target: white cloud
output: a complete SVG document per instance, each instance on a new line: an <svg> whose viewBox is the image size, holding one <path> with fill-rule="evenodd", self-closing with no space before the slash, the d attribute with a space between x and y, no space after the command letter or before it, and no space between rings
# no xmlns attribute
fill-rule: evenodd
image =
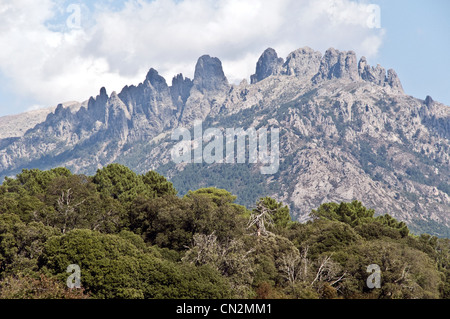
<svg viewBox="0 0 450 319"><path fill-rule="evenodd" d="M49 0L2 0L0 7L0 72L10 79L17 93L32 99L39 105L52 105L69 100L84 100L97 93L101 86L106 86L108 92L118 91L126 84L138 84L151 66L157 69L170 84L172 76L179 73L192 77L197 58L205 53L222 59L226 76L234 83L249 77L254 70L257 59L265 48L272 47L283 57L296 49L307 45L322 52L331 46L341 50L354 50L360 56L374 57L382 43L383 29L369 28L367 22L370 17L369 4L344 0L216 0L182 0L128 1L120 11L105 8L87 14L84 6L82 13L96 19L81 24L81 29L53 28L46 23L57 12L65 12L61 5Z"/></svg>
<svg viewBox="0 0 450 319"><path fill-rule="evenodd" d="M35 104L33 105L32 105L28 107L27 107L25 111L27 112L29 111L33 111L48 107L49 106Z"/></svg>

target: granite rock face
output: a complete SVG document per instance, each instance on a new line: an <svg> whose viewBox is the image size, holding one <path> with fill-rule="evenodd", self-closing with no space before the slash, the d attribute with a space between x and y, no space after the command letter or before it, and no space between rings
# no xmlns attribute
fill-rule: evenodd
<svg viewBox="0 0 450 319"><path fill-rule="evenodd" d="M188 99L190 95L190 92L193 86L193 81L188 78L184 78L182 74L178 74L172 81L172 85L170 89L173 103L177 106L177 111L180 117L181 116L181 112Z"/></svg>
<svg viewBox="0 0 450 319"><path fill-rule="evenodd" d="M284 62L283 58L279 58L275 50L271 48L267 48L263 53L259 59L256 66L256 73L251 76L251 85L261 81L266 78L272 75L277 75L281 74Z"/></svg>
<svg viewBox="0 0 450 319"><path fill-rule="evenodd" d="M289 54L284 65L284 74L292 76L302 77L307 78L311 78L318 73L321 64L322 54L319 52L315 51L308 47L307 47L296 50Z"/></svg>
<svg viewBox="0 0 450 319"><path fill-rule="evenodd" d="M161 76L159 74L155 69L151 68L148 73L146 77L146 80L150 82L151 86L157 91L161 92L162 91L166 91L168 90L168 86L165 79Z"/></svg>
<svg viewBox="0 0 450 319"><path fill-rule="evenodd" d="M394 69L389 69L387 72L387 76L386 80L388 84L388 85L402 93L404 92L403 89L402 85L399 78L397 74Z"/></svg>
<svg viewBox="0 0 450 319"><path fill-rule="evenodd" d="M22 131L4 132L0 137L0 176L12 176L28 166L43 169L66 165L74 173L94 174L97 169L113 162L120 162L140 173L155 169L167 176L182 193L194 188L213 186L226 188L238 196L238 202L251 206L261 196L269 195L288 204L294 217L301 221L307 220L309 212L324 202L360 200L379 214L389 214L406 222L416 232L424 231L441 236L450 235L450 108L428 97L424 100L405 95L395 71L369 65L363 56L357 64L355 52L330 49L323 55L309 48L301 48L289 54L285 61L270 47L260 57L250 84L245 80L238 85L229 84L219 59L205 55L198 59L193 80L176 74L170 86L156 70L150 69L142 83L124 87L120 93L113 92L109 95L105 88L85 102L71 107L64 104L52 109L35 125L24 125ZM273 175L261 176L258 165L240 166L215 164L202 166L176 165L172 162L170 152L175 142L169 138L174 129L180 127L191 128L194 120L204 120L205 127L223 128L280 127L280 171ZM19 115L15 123L19 124L30 117ZM0 118L0 124L9 120Z"/></svg>
<svg viewBox="0 0 450 319"><path fill-rule="evenodd" d="M389 86L398 92L403 93L403 88L399 78L398 78L397 74L393 69L389 69L386 76L386 70L382 66L378 65L374 67L369 66L365 57L362 57L358 64L358 71L361 78L362 79L380 86Z"/></svg>
<svg viewBox="0 0 450 319"><path fill-rule="evenodd" d="M363 80L383 86L385 84L386 80L386 72L384 68L379 65L378 64L375 68L368 65L365 57L362 57L359 62L359 73L361 77Z"/></svg>
<svg viewBox="0 0 450 319"><path fill-rule="evenodd" d="M318 73L314 78L316 82L322 79L330 80L333 79L349 79L354 81L359 79L356 55L353 51L347 51L341 52L330 47L325 53L321 61Z"/></svg>
<svg viewBox="0 0 450 319"><path fill-rule="evenodd" d="M210 55L205 55L199 58L195 68L194 81L194 85L196 89L203 93L208 92L213 92L226 90L228 87L228 81L225 75L223 70L221 61L217 58L208 56Z"/></svg>

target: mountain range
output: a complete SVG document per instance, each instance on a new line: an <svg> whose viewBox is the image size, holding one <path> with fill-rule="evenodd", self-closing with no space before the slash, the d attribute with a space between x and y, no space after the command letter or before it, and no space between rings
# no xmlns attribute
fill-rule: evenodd
<svg viewBox="0 0 450 319"><path fill-rule="evenodd" d="M363 56L358 60L354 51L341 51L330 48L324 54L306 47L293 51L284 60L271 48L264 51L257 62L255 74L237 85L229 83L219 59L206 54L198 59L193 79L177 74L170 84L152 67L142 83L123 87L122 92L108 94L105 88L101 88L99 94L82 103L61 104L34 117L29 113L0 119L0 176L13 176L25 168L47 169L63 165L78 174L93 174L98 169L112 162L122 163L140 173L154 169L167 177L183 196L188 190L211 186L227 189L237 195L237 202L251 207L259 197L269 195L289 205L294 218L302 222L308 220L310 211L322 203L360 200L367 207L375 209L376 214L388 214L407 223L414 233L424 232L443 237L450 237L450 108L428 96L422 99L406 95L395 71L369 65ZM175 164L171 158L171 151L176 142L171 139L171 133L178 127L191 128L195 120L203 120L203 128L280 128L280 168L276 174L262 175L257 164Z"/></svg>

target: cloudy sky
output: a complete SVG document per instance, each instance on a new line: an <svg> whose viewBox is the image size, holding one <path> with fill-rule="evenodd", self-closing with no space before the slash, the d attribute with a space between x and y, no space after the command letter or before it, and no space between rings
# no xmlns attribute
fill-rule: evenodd
<svg viewBox="0 0 450 319"><path fill-rule="evenodd" d="M123 85L141 83L150 67L157 69L170 84L173 76L180 73L192 78L197 58L204 54L220 57L229 81L237 83L253 74L258 56L268 47L273 47L283 58L297 48L308 46L323 53L329 46L341 50L354 50L358 57L365 56L372 65L378 64L397 71L407 94L422 98L430 94L434 99L450 105L450 36L450 0L419 1L413 0L214 0L102 0L98 1L64 0L0 0L0 116L19 113L27 110L52 106L65 101L83 101L98 93L100 87L105 86L108 92L120 91Z"/></svg>

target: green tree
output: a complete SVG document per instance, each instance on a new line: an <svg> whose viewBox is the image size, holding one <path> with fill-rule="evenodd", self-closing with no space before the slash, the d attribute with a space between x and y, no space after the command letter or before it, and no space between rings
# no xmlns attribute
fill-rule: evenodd
<svg viewBox="0 0 450 319"><path fill-rule="evenodd" d="M56 177L63 176L67 177L73 174L67 168L59 167L46 171L42 171L38 169L23 169L21 173L17 174L16 178L10 178L6 177L3 185L8 190L17 192L19 188L23 188L31 195L40 195L45 194L48 184Z"/></svg>
<svg viewBox="0 0 450 319"><path fill-rule="evenodd" d="M114 163L98 170L96 174L93 178L93 181L97 186L98 191L105 197L111 197L120 201L124 207L129 208L132 202L139 197L150 199L151 198L168 195L176 195L176 191L172 184L161 175L153 171L150 171L143 175L138 175L124 165Z"/></svg>
<svg viewBox="0 0 450 319"><path fill-rule="evenodd" d="M323 218L327 219L340 221L348 224L352 226L356 226L365 222L372 221L374 214L374 209L368 209L362 205L362 203L358 201L354 201L350 203L343 202L339 204L335 203L326 203L321 205L317 210L313 210L311 214L312 218Z"/></svg>
<svg viewBox="0 0 450 319"><path fill-rule="evenodd" d="M68 265L73 264L79 265L81 270L81 284L93 297L102 298L223 298L232 296L229 287L225 279L218 273L209 267L196 267L192 265L178 264L163 259L156 249L150 248L141 244L137 246L132 242L140 242L139 237L129 240L131 236L129 232L124 236L104 234L88 230L74 230L64 235L50 238L45 245L43 255L40 261L43 269L63 280L67 278L65 271Z"/></svg>
<svg viewBox="0 0 450 319"><path fill-rule="evenodd" d="M351 275L345 282L346 287L342 288L348 297L356 292L374 294L374 298L399 299L410 299L439 298L439 288L442 283L441 275L434 266L432 259L424 253L401 243L384 241L385 240L374 240L353 246L347 254L341 256L341 264ZM367 266L372 264L378 264L381 270L381 288L373 291L366 286L366 280L369 275L367 272Z"/></svg>
<svg viewBox="0 0 450 319"><path fill-rule="evenodd" d="M327 203L323 204L316 210L312 210L311 215L314 218L334 220L346 223L353 227L359 226L368 223L378 222L380 224L397 230L402 237L408 236L409 230L406 224L398 221L387 214L382 216L374 217L375 210L371 209L368 209L362 205L362 203L358 201L354 201L350 203L343 202L339 204L335 203Z"/></svg>
<svg viewBox="0 0 450 319"><path fill-rule="evenodd" d="M143 175L142 174L142 178L144 185L148 186L155 192L156 196L160 197L166 195L176 195L177 193L176 189L174 188L172 183L170 182L163 176L154 171L150 171Z"/></svg>
<svg viewBox="0 0 450 319"><path fill-rule="evenodd" d="M38 259L42 251L42 248L47 239L59 233L55 228L45 226L41 223L33 222L26 224L20 220L18 216L10 213L0 214L0 278L9 274L21 272L25 274L29 274L34 272L38 269L37 265Z"/></svg>
<svg viewBox="0 0 450 319"><path fill-rule="evenodd" d="M384 214L386 215L379 216L375 218L375 220L388 227L398 230L401 236L404 237L408 236L409 232L407 225L403 222L398 221L392 217L388 214Z"/></svg>
<svg viewBox="0 0 450 319"><path fill-rule="evenodd" d="M194 234L198 233L207 235L213 233L218 237L220 241L236 236L244 231L245 220L244 213L245 209L238 205L225 201L219 200L219 206L209 194L197 193L193 192L181 199L173 195L169 195L151 199L137 198L134 202L130 210L129 217L130 230L143 235L146 241L164 248L168 248L180 251L184 250L191 245Z"/></svg>
<svg viewBox="0 0 450 319"><path fill-rule="evenodd" d="M151 186L146 186L143 181L141 176L138 175L128 168L119 164L111 164L99 170L93 178L93 181L97 186L98 191L104 196L111 197L120 201L124 205L130 204L135 199L139 196L147 198L152 198L156 195Z"/></svg>
<svg viewBox="0 0 450 319"><path fill-rule="evenodd" d="M173 249L179 251L184 250L191 244L193 235L195 231L195 222L193 212L189 209L188 202L173 195L169 195L158 198L148 199L138 197L132 204L129 214L129 224L130 230L138 234L142 235L145 241L163 248Z"/></svg>
<svg viewBox="0 0 450 319"><path fill-rule="evenodd" d="M61 233L77 228L94 229L109 233L116 232L121 229L125 211L122 207L119 201L113 198L101 195L97 190L96 184L92 183L90 179L83 175L71 175L67 177L63 176L54 178L48 185L46 193L42 200L45 206L37 211L34 217L34 220L40 221L47 225L60 229Z"/></svg>
<svg viewBox="0 0 450 319"><path fill-rule="evenodd" d="M208 188L202 188L195 191L189 191L186 197L191 197L195 195L203 195L206 197L210 198L217 206L221 206L234 203L237 197L233 195L229 192L227 190L215 188L216 187L210 187Z"/></svg>
<svg viewBox="0 0 450 319"><path fill-rule="evenodd" d="M274 199L270 197L265 197L260 199L261 203L266 207L272 212L272 219L274 223L275 227L281 228L285 228L289 226L290 225L292 221L289 210L289 207L280 202L278 202Z"/></svg>

